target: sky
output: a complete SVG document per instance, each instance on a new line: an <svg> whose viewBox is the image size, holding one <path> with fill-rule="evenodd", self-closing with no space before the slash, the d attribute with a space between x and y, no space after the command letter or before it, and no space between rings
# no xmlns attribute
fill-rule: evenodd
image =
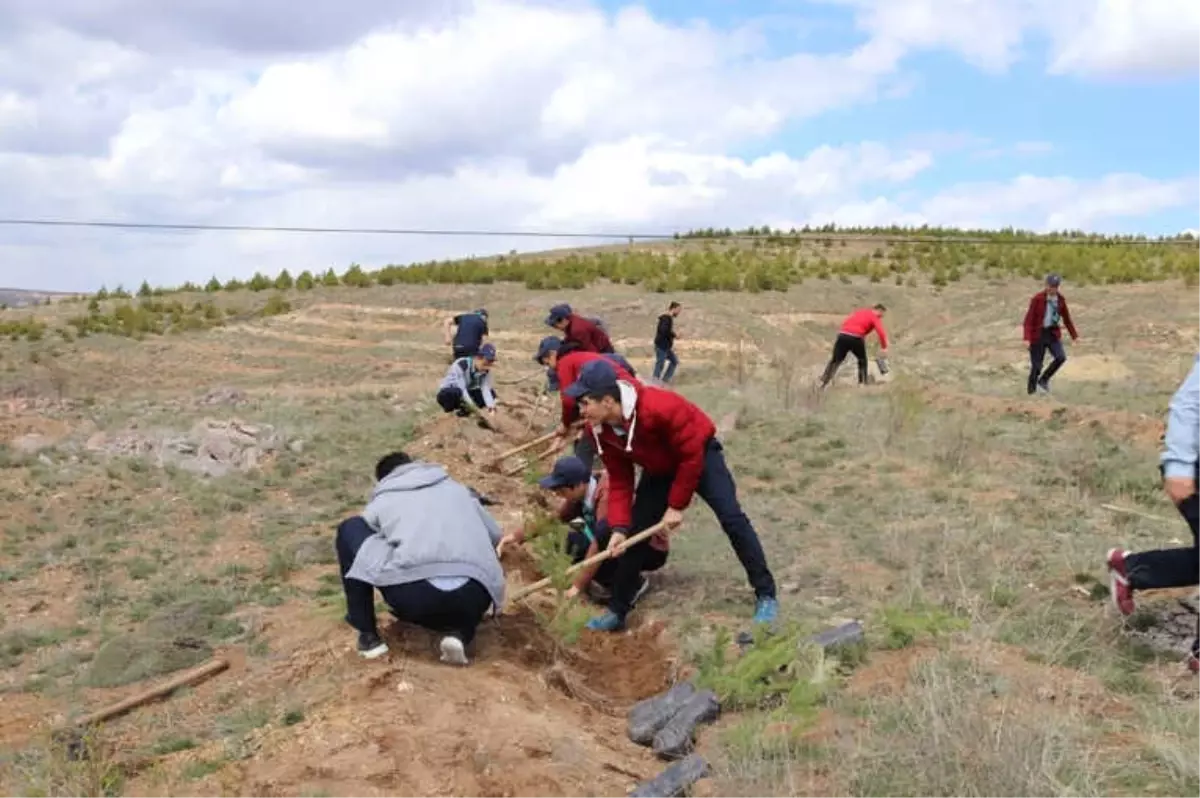
<svg viewBox="0 0 1200 798"><path fill-rule="evenodd" d="M660 233L706 226L919 225L1165 234L1200 228L1200 2L1181 0L656 0L633 5L615 0L171 0L3 0L0 4L0 217L226 225L629 233ZM61 291L171 284L253 274L380 265L584 244L589 240L43 228L0 225L0 286Z"/></svg>

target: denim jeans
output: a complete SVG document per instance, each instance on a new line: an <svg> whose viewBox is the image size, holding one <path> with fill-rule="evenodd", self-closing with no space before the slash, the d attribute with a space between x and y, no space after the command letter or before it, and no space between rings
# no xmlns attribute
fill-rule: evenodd
<svg viewBox="0 0 1200 798"><path fill-rule="evenodd" d="M678 359L673 350L674 349L665 349L655 346L655 363L653 371L653 375L654 379L660 379L664 382L669 383L673 377L678 364ZM667 364L666 373L663 373L664 364Z"/></svg>

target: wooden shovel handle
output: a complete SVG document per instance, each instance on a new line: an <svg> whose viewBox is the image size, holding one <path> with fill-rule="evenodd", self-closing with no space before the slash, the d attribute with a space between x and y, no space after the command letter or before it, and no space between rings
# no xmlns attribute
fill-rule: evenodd
<svg viewBox="0 0 1200 798"><path fill-rule="evenodd" d="M576 564L565 570L564 575L570 575L608 559L613 555L608 548ZM509 602L515 602L552 585L553 577L548 577L518 590L510 597ZM663 524L661 522L628 538L625 543L626 549L664 530Z"/></svg>

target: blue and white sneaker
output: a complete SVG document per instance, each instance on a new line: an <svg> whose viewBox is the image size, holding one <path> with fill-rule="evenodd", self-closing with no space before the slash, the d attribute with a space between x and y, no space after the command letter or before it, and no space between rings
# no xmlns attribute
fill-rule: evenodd
<svg viewBox="0 0 1200 798"><path fill-rule="evenodd" d="M586 628L594 631L613 632L621 631L625 629L625 618L610 611L608 611L603 614L593 618L587 622Z"/></svg>
<svg viewBox="0 0 1200 798"><path fill-rule="evenodd" d="M777 599L770 597L764 597L757 600L753 621L756 624L766 624L773 623L777 619L779 606Z"/></svg>

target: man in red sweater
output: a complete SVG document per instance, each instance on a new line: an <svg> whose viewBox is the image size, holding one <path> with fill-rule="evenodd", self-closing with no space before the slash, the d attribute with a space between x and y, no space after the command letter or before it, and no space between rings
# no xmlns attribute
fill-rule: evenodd
<svg viewBox="0 0 1200 798"><path fill-rule="evenodd" d="M868 362L865 341L865 337L873 330L877 333L880 343L880 356L887 357L888 343L886 331L882 323L882 318L887 308L882 304L877 304L872 308L861 308L855 311L844 320L834 345L832 355L821 379L820 387L825 388L832 379L847 355L852 353L856 357L858 368L858 384L866 384L868 373Z"/></svg>
<svg viewBox="0 0 1200 798"><path fill-rule="evenodd" d="M559 330L563 333L563 342L575 342L581 350L598 353L613 353L614 349L608 335L596 323L573 312L572 308L566 304L559 304L552 307L546 320L547 325Z"/></svg>
<svg viewBox="0 0 1200 798"><path fill-rule="evenodd" d="M612 532L607 548L619 558L608 612L589 621L588 628L601 631L620 631L638 590L645 561L654 551L647 540L626 549L625 539L662 521L668 533L679 526L694 494L699 494L715 514L747 574L757 596L755 623L771 623L778 614L775 583L756 531L742 509L712 420L698 407L674 392L637 384L621 378L610 362L600 358L583 365L576 381L564 390L580 403L581 414L590 426L609 476L608 519ZM642 466L641 478L635 483L635 466Z"/></svg>
<svg viewBox="0 0 1200 798"><path fill-rule="evenodd" d="M1066 361L1067 357L1061 340L1062 336L1060 322L1065 325L1073 341L1078 341L1078 335L1072 320L1065 296L1060 293L1061 277L1056 274L1049 274L1045 280L1046 288L1031 297L1023 325L1025 342L1029 349L1030 361L1030 370L1027 383L1027 393L1031 395L1036 392L1049 393L1049 381ZM1042 372L1046 351L1052 355L1052 364Z"/></svg>
<svg viewBox="0 0 1200 798"><path fill-rule="evenodd" d="M575 382L581 369L585 363L602 358L610 360L621 379L636 381L636 370L623 356L613 353L599 354L582 350L576 342L561 340L553 336L548 336L541 341L534 360L541 365L554 370L561 398L561 424L557 431L560 441L568 436L573 430L578 428L578 410L576 401L565 393L565 388ZM577 437L574 447L574 454L584 461L589 470L593 467L596 452L594 440L590 434L584 434Z"/></svg>

